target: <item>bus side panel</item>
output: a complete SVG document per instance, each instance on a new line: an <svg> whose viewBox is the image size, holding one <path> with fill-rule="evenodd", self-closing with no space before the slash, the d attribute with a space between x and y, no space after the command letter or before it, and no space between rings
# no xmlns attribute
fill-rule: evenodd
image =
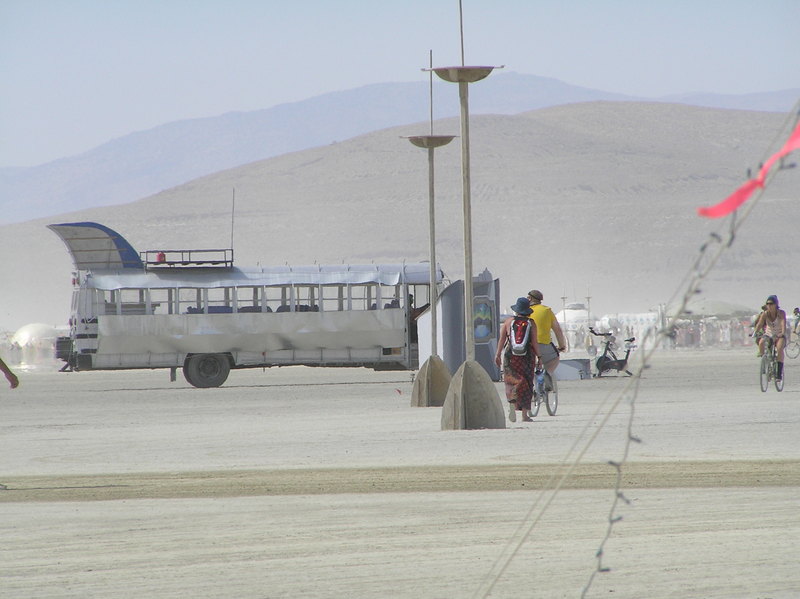
<svg viewBox="0 0 800 599"><path fill-rule="evenodd" d="M99 329L97 354L144 354L250 352L270 352L284 350L303 350L369 348L405 348L405 312L401 309L380 310L341 312L262 313L100 316Z"/></svg>

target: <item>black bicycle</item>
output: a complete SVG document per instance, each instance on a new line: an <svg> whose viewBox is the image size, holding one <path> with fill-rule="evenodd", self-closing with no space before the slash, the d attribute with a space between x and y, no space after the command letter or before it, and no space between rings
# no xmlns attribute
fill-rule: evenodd
<svg viewBox="0 0 800 599"><path fill-rule="evenodd" d="M595 364L597 371L594 376L597 378L601 377L603 373L613 371L624 372L629 376L633 375L627 368L628 359L631 352L636 346L634 344L635 336L625 340L625 347L626 351L623 357L619 358L614 351L616 339L611 332L599 333L595 331L591 326L588 330L594 335L603 338L602 344L603 350L600 356L596 359Z"/></svg>
<svg viewBox="0 0 800 599"><path fill-rule="evenodd" d="M777 350L771 337L766 337L764 343L765 347L761 358L759 375L761 391L766 392L769 386L770 381L774 381L775 389L780 393L784 387L784 378L777 378L778 370Z"/></svg>

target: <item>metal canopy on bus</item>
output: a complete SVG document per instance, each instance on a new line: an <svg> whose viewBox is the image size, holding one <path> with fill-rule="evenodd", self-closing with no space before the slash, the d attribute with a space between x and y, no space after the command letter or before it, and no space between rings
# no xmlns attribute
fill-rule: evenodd
<svg viewBox="0 0 800 599"><path fill-rule="evenodd" d="M72 257L76 270L117 269L143 269L144 265L138 254L125 238L110 228L93 222L78 222L48 225L65 243Z"/></svg>

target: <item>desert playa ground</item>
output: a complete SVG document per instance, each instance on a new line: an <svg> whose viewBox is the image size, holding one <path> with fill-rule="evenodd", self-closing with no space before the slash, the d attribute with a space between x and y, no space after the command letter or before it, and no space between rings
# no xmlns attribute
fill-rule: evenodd
<svg viewBox="0 0 800 599"><path fill-rule="evenodd" d="M410 408L411 374L348 369L292 368L234 371L221 389L196 390L181 380L170 384L167 371L60 373L45 369L21 373L22 386L16 391L0 390L0 573L3 597L581 597L600 597L789 598L800 594L800 362L787 359L785 391L760 392L753 351L657 352L636 393L621 390L628 379L562 381L559 412L501 430L440 431L440 408ZM622 462L621 496L614 506L617 470L607 462ZM552 490L578 454L582 458L556 494ZM628 437L636 438L626 458L624 454ZM600 547L604 572L597 572ZM629 434L630 405L635 409Z"/></svg>

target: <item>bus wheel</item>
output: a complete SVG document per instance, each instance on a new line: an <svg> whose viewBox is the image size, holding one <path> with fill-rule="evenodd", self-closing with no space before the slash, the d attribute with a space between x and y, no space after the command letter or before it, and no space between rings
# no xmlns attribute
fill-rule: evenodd
<svg viewBox="0 0 800 599"><path fill-rule="evenodd" d="M230 371L230 364L227 356L223 354L196 354L187 358L184 364L183 373L186 380L194 387L201 388L219 387L225 382Z"/></svg>

